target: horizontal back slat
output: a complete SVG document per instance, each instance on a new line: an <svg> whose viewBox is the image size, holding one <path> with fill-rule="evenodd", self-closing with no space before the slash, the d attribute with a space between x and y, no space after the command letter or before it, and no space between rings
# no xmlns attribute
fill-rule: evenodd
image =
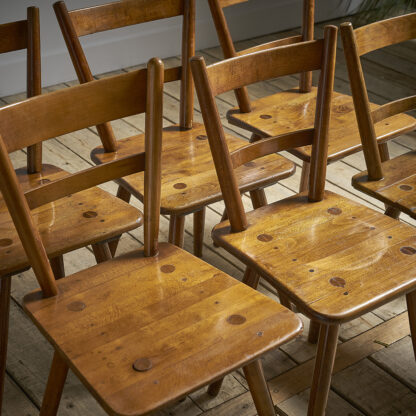
<svg viewBox="0 0 416 416"><path fill-rule="evenodd" d="M382 105L371 112L373 123L376 123L394 115L406 112L411 110L416 109L416 95L404 98Z"/></svg>
<svg viewBox="0 0 416 416"><path fill-rule="evenodd" d="M233 152L230 155L233 167L236 168L246 163L258 158L274 153L312 144L314 135L314 129L309 129L307 130L299 131L279 136L272 137L265 139L263 139L248 145Z"/></svg>
<svg viewBox="0 0 416 416"><path fill-rule="evenodd" d="M44 140L105 122L144 112L146 100L146 69L135 71L61 90L48 94L35 97L19 103L4 107L0 109L0 134L3 138L9 153L16 150L35 144Z"/></svg>
<svg viewBox="0 0 416 416"><path fill-rule="evenodd" d="M257 82L281 76L320 69L322 64L323 40L315 40L294 45L290 45L259 52L219 62L209 66L207 70L211 83L213 94L216 95ZM293 56L301 57L294 61ZM274 62L278 62L277 66Z"/></svg>
<svg viewBox="0 0 416 416"><path fill-rule="evenodd" d="M222 8L224 8L237 4L246 2L249 0L220 0L220 4Z"/></svg>
<svg viewBox="0 0 416 416"><path fill-rule="evenodd" d="M126 0L70 11L69 13L75 29L78 36L82 36L103 31L146 22L182 15L184 10L183 5L183 0Z"/></svg>
<svg viewBox="0 0 416 416"><path fill-rule="evenodd" d="M27 44L28 28L27 20L23 20L21 21L13 22L0 25L0 53L5 53L9 52L23 49L27 48Z"/></svg>
<svg viewBox="0 0 416 416"><path fill-rule="evenodd" d="M358 48L358 52L360 56L380 48L399 43L407 40L416 38L416 13L401 16L383 21L374 23L354 30L355 35Z"/></svg>
<svg viewBox="0 0 416 416"><path fill-rule="evenodd" d="M259 51L282 46L294 44L298 43L302 41L302 35L299 35L295 36L276 40L262 44L240 51L237 52L237 56L244 55L250 53L257 52Z"/></svg>
<svg viewBox="0 0 416 416"><path fill-rule="evenodd" d="M32 210L37 207L64 197L101 184L113 180L139 172L144 171L145 167L145 153L143 152L97 166L85 170L43 185L38 188L29 190L25 194L29 206Z"/></svg>

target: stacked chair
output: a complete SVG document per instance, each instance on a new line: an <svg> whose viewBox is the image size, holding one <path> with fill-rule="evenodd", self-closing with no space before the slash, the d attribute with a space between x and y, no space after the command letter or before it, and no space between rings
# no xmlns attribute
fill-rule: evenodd
<svg viewBox="0 0 416 416"><path fill-rule="evenodd" d="M324 189L328 152L330 116L335 60L337 29L331 25L325 29L325 40L310 41L253 53L226 60L206 67L203 58L193 58L192 63L193 74L209 141L229 218L215 227L212 234L214 241L253 270L252 276L259 275L288 297L300 311L320 325L318 347L307 415L324 415L337 346L339 326L402 295L406 295L413 341L416 352L416 241L414 228ZM263 139L235 151L228 151L215 100L216 95L257 82L281 76L320 69L320 75L313 128L301 129L274 137ZM308 191L245 213L234 169L257 158L279 151L289 150L302 146L311 146L311 160ZM245 282L255 287L258 279Z"/></svg>
<svg viewBox="0 0 416 416"><path fill-rule="evenodd" d="M204 126L193 122L193 85L188 61L195 53L195 0L164 0L156 2L149 0L134 1L128 0L82 9L68 11L63 2L54 3L54 8L74 66L81 83L92 81L93 77L78 37L94 33L121 27L178 16L182 16L182 66L168 69L165 82L180 80L181 88L179 125L171 126L164 130L162 158L163 169L162 180L161 213L170 216L169 242L183 247L185 216L194 212L194 254L200 257L202 253L205 210L206 206L222 199L206 137ZM239 172L241 192L250 192L255 207L264 205L264 192L261 188L294 174L294 164L281 156L272 155L255 165L242 167ZM144 148L144 135L115 140L110 124L97 126L103 146L93 151L92 158L95 163L108 162ZM132 195L143 201L144 184L143 173L118 180L119 187L118 196L127 202ZM227 136L230 148L235 149L246 144L244 139ZM116 251L113 245L112 252Z"/></svg>
<svg viewBox="0 0 416 416"><path fill-rule="evenodd" d="M369 100L360 57L366 54L397 43L416 38L416 13L385 20L353 30L351 23L346 23L341 26L341 32L357 118L367 170L354 176L351 184L360 191L416 219L416 196L415 192L416 180L416 152L413 151L384 162L377 147L379 125L384 125L388 128L393 128L396 121L400 119L409 126L408 131L414 130L416 126L416 119L405 113L416 108L416 95L405 97L377 108L373 108Z"/></svg>
<svg viewBox="0 0 416 416"><path fill-rule="evenodd" d="M56 415L68 370L72 369L105 410L111 415L143 415L168 404L239 367L243 366L259 416L274 416L274 407L263 375L259 357L264 353L295 337L301 330L301 321L291 311L177 247L167 243L158 243L161 190L162 106L164 72L162 62L154 57L145 69L58 91L0 109L0 188L41 289L24 296L24 309L55 351L40 415ZM108 181L144 170L144 247L55 281L45 247L31 210ZM35 145L49 138L120 118L144 113L146 118L145 150L43 184L36 189L22 190L8 154L24 146Z"/></svg>
<svg viewBox="0 0 416 416"><path fill-rule="evenodd" d="M143 221L142 214L135 208L98 188L92 188L79 194L62 199L53 204L48 203L33 210L33 217L45 246L55 278L60 278L64 276L63 254L91 244L98 263L111 257L107 244L108 240L116 237L122 233L137 228ZM3 394L7 350L11 281L11 277L29 268L31 263L25 252L11 218L4 199L0 196L0 226L2 233L0 237L0 410ZM5 53L14 50L27 49L27 95L30 97L41 93L39 23L39 10L31 6L27 11L27 20L0 25L1 52ZM21 187L26 191L37 188L43 184L64 178L69 174L58 167L42 163L42 148L41 143L30 144L23 141L14 147L14 151L27 148L27 167L16 169L16 175ZM0 127L0 136L3 130L3 123Z"/></svg>

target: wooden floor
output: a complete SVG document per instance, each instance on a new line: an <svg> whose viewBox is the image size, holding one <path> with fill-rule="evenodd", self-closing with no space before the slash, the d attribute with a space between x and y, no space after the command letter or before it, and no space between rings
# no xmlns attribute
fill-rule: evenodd
<svg viewBox="0 0 416 416"><path fill-rule="evenodd" d="M401 298L343 326L340 335L340 340L327 413L332 416L375 415L416 415L416 364L412 355L405 301ZM9 348L4 415L11 416L38 414L52 355L52 349L22 312L22 296L37 286L30 271L13 278ZM264 357L265 371L279 415L305 415L316 346L308 344L305 335ZM364 63L371 100L380 103L416 92L416 43L391 47L387 52L375 53L368 56ZM245 380L239 371L227 377L220 395L213 400L202 389L176 405L157 414L162 415L251 416L256 414ZM44 161L73 171L90 166L89 152L100 142L93 128L48 141L44 146ZM380 204L353 189L350 184L352 176L364 168L364 157L360 154L351 156L330 166L328 170L327 188L378 210L383 209ZM220 219L223 209L222 202L209 207L207 214L204 259L237 278L242 278L243 265L224 251L213 247L210 237L210 230ZM58 415L104 415L103 411L76 378L71 374L67 382ZM164 121L166 125L178 122L179 84L166 84ZM301 172L298 168L296 175L266 190L270 202L294 194L298 187ZM259 97L296 85L294 76L252 86L249 91L253 97ZM65 256L67 274L94 264L94 258L90 250L82 249ZM144 117L130 117L113 123L118 138L143 132ZM390 142L390 155L395 156L416 148L416 134L410 134ZM347 74L341 49L339 49L335 89L341 92L349 92ZM124 252L142 243L142 229L123 237L119 252ZM218 104L222 116L236 102L231 92L220 97ZM219 47L200 51L209 64L221 58ZM186 224L185 249L192 250L192 225L190 217ZM241 42L242 47L264 42L283 35L277 34ZM162 218L160 239L166 242L168 234L168 219ZM25 164L25 156L22 151L13 155L16 166ZM2 98L2 104L13 102L24 97L20 95ZM243 130L230 126L229 131L247 138L248 134ZM74 84L68 83L45 88L45 93ZM165 60L167 65L179 64L178 57ZM261 289L271 297L276 295L263 284ZM107 184L103 187L113 193L116 189L115 184ZM322 34L323 24L317 26L317 37ZM201 115L197 106L195 120L200 121ZM412 222L407 216L402 221ZM309 325L305 319L305 330ZM250 206L247 196L245 202Z"/></svg>

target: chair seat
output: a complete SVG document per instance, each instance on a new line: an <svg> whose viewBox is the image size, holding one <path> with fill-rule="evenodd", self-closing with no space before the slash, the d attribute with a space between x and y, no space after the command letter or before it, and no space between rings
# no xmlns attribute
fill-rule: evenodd
<svg viewBox="0 0 416 416"><path fill-rule="evenodd" d="M143 218L140 211L99 188L92 188L44 205L32 210L32 214L48 253L51 258L79 248L115 237L127 231L134 229L142 224ZM7 275L23 270L29 266L27 258L5 203L0 194L0 275ZM43 165L42 173L28 175L26 169L17 169L17 175L24 191L37 187L43 182L56 180L67 175L65 171L51 165Z"/></svg>
<svg viewBox="0 0 416 416"><path fill-rule="evenodd" d="M227 117L229 122L264 137L274 136L296 130L312 128L314 124L317 88L313 87L310 93L301 93L296 89L278 93L252 102L252 111L248 113L240 113L238 107L228 110ZM362 147L352 97L335 92L333 94L328 151L328 164L359 151ZM416 125L416 120L412 117L404 114L400 114L375 124L378 141L383 142L413 130ZM289 151L304 161L310 162L311 146L306 146ZM374 103L371 108L378 108Z"/></svg>
<svg viewBox="0 0 416 416"><path fill-rule="evenodd" d="M213 231L214 241L255 270L281 291L291 297L294 303L310 317L337 323L350 320L398 296L416 288L416 236L414 228L328 191L321 202L309 203L306 194L299 194L247 213L248 227L244 232L230 233L229 221L218 224Z"/></svg>
<svg viewBox="0 0 416 416"><path fill-rule="evenodd" d="M163 242L157 257L144 257L141 249L103 263L58 281L59 294L55 297L43 299L40 290L25 296L24 307L32 319L107 411L111 414L124 415L140 415L167 404L256 358L296 336L301 330L301 323L297 316L279 304L175 246Z"/></svg>
<svg viewBox="0 0 416 416"><path fill-rule="evenodd" d="M362 172L354 176L352 180L353 187L407 214L413 218L416 218L416 151L412 151L400 156L382 163L383 179L378 181L369 181L367 171Z"/></svg>
<svg viewBox="0 0 416 416"><path fill-rule="evenodd" d="M215 170L204 126L195 122L193 129L185 130L177 126L168 127L163 130L161 207L162 214L186 214L223 199ZM249 163L236 169L236 173L241 192L252 190L270 185L293 174L295 170L295 165L284 157L277 155L270 155ZM105 153L102 147L94 149L91 156L94 163L101 163L144 150L144 135L140 135L117 141L118 148L116 153ZM143 172L123 178L118 182L141 201L144 189L144 179ZM227 142L231 151L235 150L248 144L246 140L227 135Z"/></svg>

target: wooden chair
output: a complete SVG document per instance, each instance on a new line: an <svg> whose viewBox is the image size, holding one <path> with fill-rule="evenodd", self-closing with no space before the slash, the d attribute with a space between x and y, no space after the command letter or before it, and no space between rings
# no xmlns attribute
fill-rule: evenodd
<svg viewBox="0 0 416 416"><path fill-rule="evenodd" d="M381 125L388 126L400 116L409 120L409 126L415 129L416 125L416 119L404 114L405 112L416 108L416 94L384 105L374 109L369 101L363 71L361 66L360 57L375 50L408 40L416 38L416 13L407 15L371 24L354 30L351 23L345 23L341 25L341 32L355 107L355 111L358 123L366 164L368 170L353 176L352 185L357 189L416 219L416 195L414 191L416 184L416 152L412 151L388 161L382 161L377 147L378 133Z"/></svg>
<svg viewBox="0 0 416 416"><path fill-rule="evenodd" d="M328 136L334 71L337 30L333 25L325 28L325 39L276 48L230 59L206 67L203 58L194 58L191 64L205 124L229 218L215 227L212 235L215 242L247 265L252 271L252 276L258 274L287 296L301 312L320 324L318 348L309 406L309 415L324 415L337 345L339 326L401 295L407 294L407 298L413 343L416 352L416 281L416 240L414 228L333 193L325 191L325 182ZM311 129L304 129L261 140L230 153L224 140L224 135L214 97L229 90L280 76L312 70L321 70L317 96L315 126ZM234 170L241 164L274 152L307 145L312 146L309 191L285 199L245 213L243 207ZM259 281L255 278L246 282L255 287Z"/></svg>
<svg viewBox="0 0 416 416"><path fill-rule="evenodd" d="M246 89L242 88L236 91L238 106L228 111L227 118L230 123L253 132L252 140L279 135L301 128L310 128L314 126L315 105L317 90L312 84L312 73L308 71L300 75L299 88L277 93L251 102ZM334 92L333 96L328 151L328 163L332 163L358 151L362 149L357 123L355 117L353 101L351 96ZM303 0L303 14L301 35L280 39L237 52L234 47L223 11L223 8L248 0L208 0L220 42L225 58L229 58L273 47L294 44L303 41L312 40L314 36L314 16L315 0ZM389 159L388 148L385 142L413 129L414 119L401 115L390 118L389 125L381 124L377 126L377 137L380 149L380 153L383 161ZM300 187L300 192L307 190L312 150L312 146L303 146L289 150L293 155L301 159L303 166ZM397 216L398 211L387 207L387 211L390 215ZM276 122L276 114L280 116ZM378 107L372 103L373 108Z"/></svg>
<svg viewBox="0 0 416 416"><path fill-rule="evenodd" d="M163 162L161 213L170 216L169 241L181 247L183 246L185 216L194 212L194 254L202 257L205 207L222 199L203 125L198 123L193 123L193 88L188 59L194 55L195 45L195 0L129 0L69 11L63 2L54 3L54 8L80 82L90 82L93 78L78 37L93 33L136 24L177 16L183 17L182 48L182 65L172 69L166 81L181 80L180 113L180 124L164 129L163 148L162 158ZM250 191L254 206L264 205L264 192L260 188L270 185L294 173L294 164L281 156L274 155L261 161L264 170L257 170L253 167L247 166L240 169L239 174L242 192ZM127 155L139 146L144 147L144 136L142 135L116 140L110 125L97 126L103 146L92 153L92 158L95 163L101 163ZM144 182L142 174L118 180L119 187L118 196L127 202L132 195L143 201ZM235 149L246 144L243 139L227 136L229 146ZM112 248L113 253L117 247L115 243ZM274 175L269 175L272 170Z"/></svg>
<svg viewBox="0 0 416 416"><path fill-rule="evenodd" d="M142 415L170 403L242 365L259 415L274 416L273 404L263 375L259 357L264 353L295 337L301 330L301 322L293 313L273 301L179 248L168 243L158 244L161 178L163 63L154 57L147 68L44 95L0 110L0 187L41 289L24 296L24 309L55 350L51 370L40 415L56 415L68 368L72 369L107 412L112 415ZM55 281L41 236L30 210L122 176L133 174L140 171L145 171L144 214L144 247L59 280ZM41 185L25 192L21 190L7 153L78 129L141 113L146 115L145 150Z"/></svg>
<svg viewBox="0 0 416 416"><path fill-rule="evenodd" d="M105 241L115 237L121 233L138 227L143 222L141 212L100 189L96 188L59 201L54 204L47 204L33 212L47 250L55 277L59 278L65 276L63 254L82 247L92 244L97 261L102 261L108 258L109 254ZM1 413L6 365L11 282L11 276L29 268L29 262L20 241L2 196L0 194L0 228L2 232L0 238L0 413ZM31 97L41 93L40 43L39 32L39 9L31 6L27 10L27 19L0 25L0 54L23 49L27 49L27 96ZM65 177L68 173L54 166L42 163L42 147L40 142L27 147L27 165L16 170L17 177L24 190L36 189L40 184ZM68 226L68 219L73 223L70 229Z"/></svg>

